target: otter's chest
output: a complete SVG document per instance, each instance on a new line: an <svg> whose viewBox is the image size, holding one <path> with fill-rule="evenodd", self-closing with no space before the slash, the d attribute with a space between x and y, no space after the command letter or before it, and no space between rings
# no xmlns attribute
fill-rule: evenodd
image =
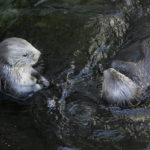
<svg viewBox="0 0 150 150"><path fill-rule="evenodd" d="M15 67L17 68L13 67L15 68L10 68L6 66L7 67L3 68L4 74L3 76L8 79L9 82L16 83L28 82L28 81L31 76L31 69L28 67Z"/></svg>

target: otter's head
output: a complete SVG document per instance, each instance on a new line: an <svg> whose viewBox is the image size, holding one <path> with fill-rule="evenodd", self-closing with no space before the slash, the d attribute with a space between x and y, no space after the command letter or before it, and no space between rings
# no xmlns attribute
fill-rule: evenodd
<svg viewBox="0 0 150 150"><path fill-rule="evenodd" d="M41 53L28 42L26 40L19 38L12 37L14 38L9 38L5 40L0 43L0 61L1 61L6 64L12 66L20 67L25 66L31 66L35 64L38 60L40 56Z"/></svg>
<svg viewBox="0 0 150 150"><path fill-rule="evenodd" d="M136 100L137 100L137 98L140 93L139 93L140 91L139 86L131 80L131 79L124 75L112 68L110 68L104 71L104 78L103 82L102 91L104 99L109 103L114 104L121 106L132 105L132 102Z"/></svg>

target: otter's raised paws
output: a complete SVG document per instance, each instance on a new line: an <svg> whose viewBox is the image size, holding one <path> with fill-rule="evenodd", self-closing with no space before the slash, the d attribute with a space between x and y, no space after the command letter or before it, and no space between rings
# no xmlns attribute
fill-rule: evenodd
<svg viewBox="0 0 150 150"><path fill-rule="evenodd" d="M46 81L42 81L42 84L45 86L43 87L48 87L50 85L49 82L50 81L44 80Z"/></svg>
<svg viewBox="0 0 150 150"><path fill-rule="evenodd" d="M33 86L33 92L36 92L42 89L43 87L39 84L35 84L35 86Z"/></svg>
<svg viewBox="0 0 150 150"><path fill-rule="evenodd" d="M42 87L43 85L43 89L45 87L48 87L50 85L48 80L47 80L43 77L42 76L38 82Z"/></svg>
<svg viewBox="0 0 150 150"><path fill-rule="evenodd" d="M36 80L38 79L32 76L31 77L32 84L36 84L38 81Z"/></svg>

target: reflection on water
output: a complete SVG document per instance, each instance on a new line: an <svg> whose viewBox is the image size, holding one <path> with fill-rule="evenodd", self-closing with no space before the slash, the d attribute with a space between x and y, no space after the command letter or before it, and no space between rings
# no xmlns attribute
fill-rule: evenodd
<svg viewBox="0 0 150 150"><path fill-rule="evenodd" d="M150 35L150 26L149 17L143 17L140 21L136 21L136 16L129 24L130 16L131 18L136 14L132 13L138 11L137 17L148 14L148 9L145 9L147 3L136 3L136 7L132 7L133 1L125 1L121 3L119 0L95 1L73 1L63 0L55 2L47 0L31 1L25 1L21 2L18 0L9 0L7 3L3 0L5 10L0 8L2 13L0 15L2 22L0 26L1 39L8 37L15 36L25 38L42 52L42 59L45 65L43 71L43 75L49 80L51 84L50 88L42 91L32 97L33 104L24 106L8 101L8 97L0 97L5 100L0 104L0 120L3 124L0 128L0 149L5 150L9 149L18 150L22 149L57 150L83 150L90 149L94 150L105 149L145 149L150 147L149 105L149 100L137 108L127 109L122 109L118 107L109 106L102 101L101 96L102 70L109 66L111 60L122 45L129 44L137 40ZM124 9L120 10L122 4ZM125 9L125 15L123 12Z"/></svg>
<svg viewBox="0 0 150 150"><path fill-rule="evenodd" d="M90 102L89 104L84 101L83 102L81 101L76 101L68 104L66 110L67 108L67 115L70 119L70 121L75 122L79 122L77 123L82 124L83 121L85 123L88 122L93 118L94 112L96 112L95 107L92 107L92 105Z"/></svg>

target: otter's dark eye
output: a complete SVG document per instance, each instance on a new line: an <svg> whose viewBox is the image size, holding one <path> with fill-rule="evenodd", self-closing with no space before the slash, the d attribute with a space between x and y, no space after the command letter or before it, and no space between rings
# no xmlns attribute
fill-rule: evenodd
<svg viewBox="0 0 150 150"><path fill-rule="evenodd" d="M23 57L27 57L28 55L29 54L24 54Z"/></svg>

